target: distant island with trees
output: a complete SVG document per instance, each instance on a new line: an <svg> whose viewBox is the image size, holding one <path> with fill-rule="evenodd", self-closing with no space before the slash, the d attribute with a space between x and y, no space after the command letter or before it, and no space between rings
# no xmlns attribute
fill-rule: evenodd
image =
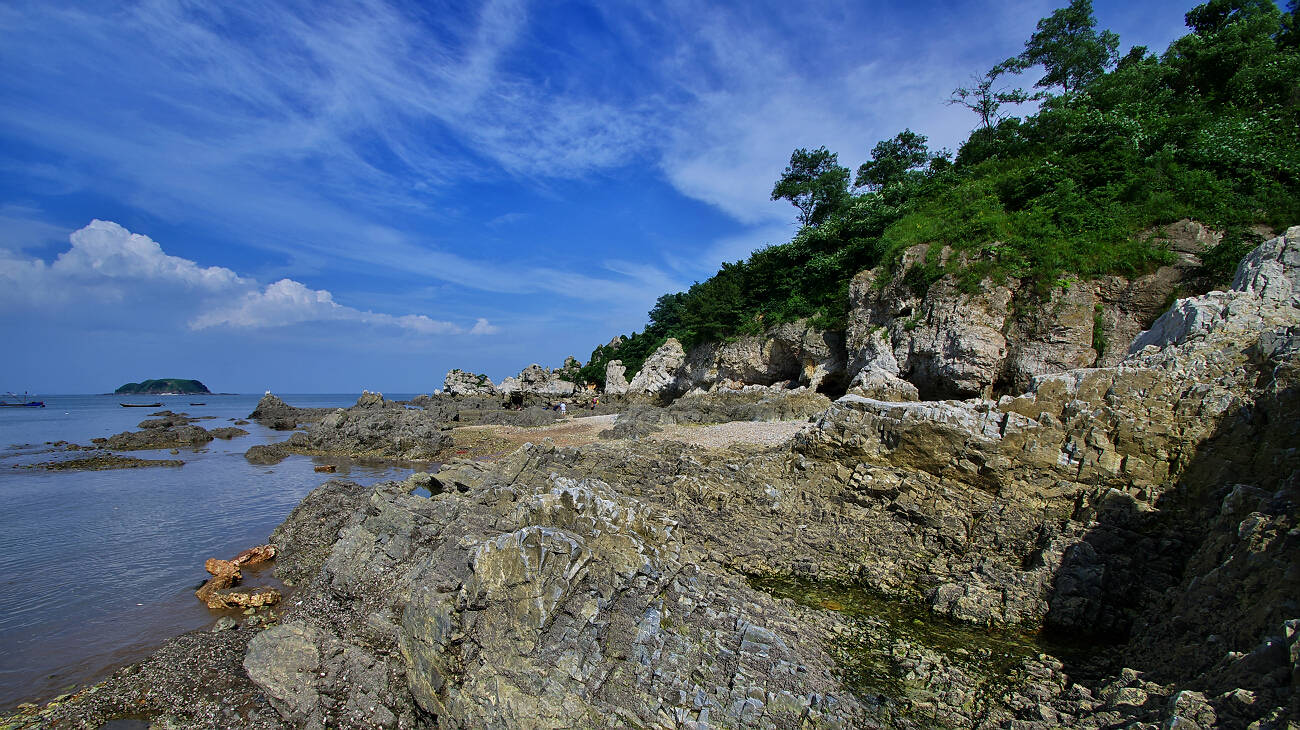
<svg viewBox="0 0 1300 730"><path fill-rule="evenodd" d="M165 378L167 379L151 379L136 383L127 383L117 388L113 394L210 394L209 389L202 382L192 379L187 379Z"/></svg>

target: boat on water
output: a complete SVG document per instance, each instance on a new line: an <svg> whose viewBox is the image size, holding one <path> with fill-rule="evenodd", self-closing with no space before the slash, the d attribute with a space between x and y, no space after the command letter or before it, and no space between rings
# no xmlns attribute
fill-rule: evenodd
<svg viewBox="0 0 1300 730"><path fill-rule="evenodd" d="M162 406L161 401L156 403L139 404L123 403L118 404L122 407L131 408L153 408Z"/></svg>
<svg viewBox="0 0 1300 730"><path fill-rule="evenodd" d="M204 402L190 402L189 405L192 406L203 406L207 404Z"/></svg>
<svg viewBox="0 0 1300 730"><path fill-rule="evenodd" d="M0 407L37 407L44 408L46 404L42 401L32 400L29 395L25 392L21 397L16 394L11 392L6 394L0 401Z"/></svg>

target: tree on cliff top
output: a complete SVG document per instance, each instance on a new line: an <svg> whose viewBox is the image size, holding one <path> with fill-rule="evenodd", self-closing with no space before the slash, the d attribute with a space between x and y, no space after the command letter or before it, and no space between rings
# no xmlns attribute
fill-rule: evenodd
<svg viewBox="0 0 1300 730"><path fill-rule="evenodd" d="M1036 31L1026 43L1024 52L1004 63L1009 70L1022 71L1036 65L1042 65L1048 73L1034 85L1040 88L1062 87L1066 93L1079 88L1100 76L1118 60L1119 35L1107 30L1098 34L1091 0L1072 0L1068 7L1058 9L1038 22Z"/></svg>
<svg viewBox="0 0 1300 730"><path fill-rule="evenodd" d="M792 153L789 164L775 185L771 194L771 200L787 199L800 210L799 221L804 225L817 225L842 206L849 197L848 184L850 173L848 169L838 164L837 154L829 151L824 146L812 151L803 148L797 149Z"/></svg>

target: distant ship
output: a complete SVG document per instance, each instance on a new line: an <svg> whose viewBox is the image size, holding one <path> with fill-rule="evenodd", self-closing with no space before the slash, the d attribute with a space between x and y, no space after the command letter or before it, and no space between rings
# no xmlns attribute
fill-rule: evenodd
<svg viewBox="0 0 1300 730"><path fill-rule="evenodd" d="M16 394L11 392L6 394L0 401L0 407L46 407L43 401L30 400L30 396L25 392L21 397Z"/></svg>

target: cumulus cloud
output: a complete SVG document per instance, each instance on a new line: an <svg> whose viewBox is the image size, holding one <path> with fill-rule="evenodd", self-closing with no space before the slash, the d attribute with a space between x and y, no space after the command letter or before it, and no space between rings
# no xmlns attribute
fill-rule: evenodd
<svg viewBox="0 0 1300 730"><path fill-rule="evenodd" d="M117 223L97 219L70 235L71 248L57 257L50 268L56 274L73 277L117 279L135 279L171 282L215 292L252 284L229 269L217 266L202 267L193 261L164 253L160 245L146 236L132 233Z"/></svg>
<svg viewBox="0 0 1300 730"><path fill-rule="evenodd" d="M398 329L419 335L494 334L499 330L481 317L469 328L421 314L392 314L359 309L336 302L331 291L311 288L288 277L259 288L257 281L220 266L204 267L191 260L166 254L159 243L110 221L96 220L69 236L71 247L57 256L51 264L39 258L28 258L0 247L0 307L40 306L59 301L100 308L106 305L138 303L145 300L170 302L172 312L199 309L188 321L192 330L215 328L254 329L285 327L306 322L350 322Z"/></svg>

